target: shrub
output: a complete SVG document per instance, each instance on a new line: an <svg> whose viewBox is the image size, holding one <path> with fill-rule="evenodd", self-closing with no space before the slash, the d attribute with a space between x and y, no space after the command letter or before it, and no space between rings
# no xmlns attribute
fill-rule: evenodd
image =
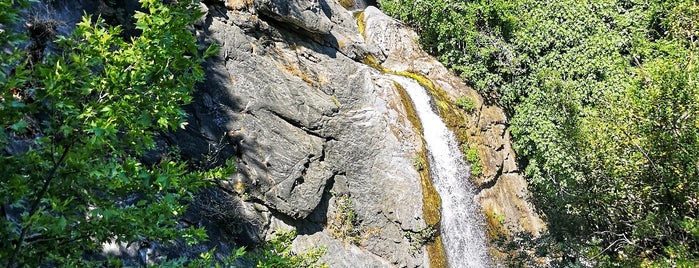
<svg viewBox="0 0 699 268"><path fill-rule="evenodd" d="M471 98L464 96L460 96L462 97L457 98L456 103L455 101L456 106L467 112L472 112L475 108L475 102Z"/></svg>
<svg viewBox="0 0 699 268"><path fill-rule="evenodd" d="M471 176L480 176L482 173L482 164L480 159L479 152L476 147L471 147L465 144L466 145L463 145L465 153L465 157L467 161L471 164L470 171L471 169Z"/></svg>
<svg viewBox="0 0 699 268"><path fill-rule="evenodd" d="M10 208L0 220L0 262L9 267L24 266L89 266L97 264L85 257L101 251L102 244L107 242L132 243L149 240L167 244L180 239L191 245L207 237L203 229L179 227L178 215L183 213L194 192L212 181L204 178L220 178L228 175L233 169L214 168L209 170L197 170L175 157L164 157L158 164L148 165L140 161L148 151L156 149L156 140L161 133L185 126L185 114L181 107L191 101L194 84L203 80L204 73L200 65L206 57L216 53L216 47L199 47L190 27L201 15L194 3L185 1L181 4L167 5L155 0L142 0L143 11L136 14L136 27L142 33L126 42L121 36L121 27L108 26L101 20L85 16L70 36L53 37L55 23L32 22L42 27L31 34L31 57L22 57L25 53L15 48L10 56L0 52L0 174L0 202L3 208ZM4 27L18 21L19 8L8 8L8 1L0 1L3 8L1 36L12 38L0 41L4 47L18 48L20 34L9 34L14 27ZM43 51L49 42L55 42L56 51L47 54ZM20 150L5 150L18 144L28 144ZM9 7L15 7L12 3L26 4L26 1L10 1Z"/></svg>
<svg viewBox="0 0 699 268"><path fill-rule="evenodd" d="M425 169L427 167L427 163L425 161L422 157L418 155L413 158L413 165L417 171L421 171Z"/></svg>
<svg viewBox="0 0 699 268"><path fill-rule="evenodd" d="M420 250L424 246L434 241L438 235L438 229L434 226L427 226L416 231L408 230L404 231L404 235L408 240L410 244L409 250L413 252Z"/></svg>
<svg viewBox="0 0 699 268"><path fill-rule="evenodd" d="M343 194L341 195L333 195L336 209L334 216L330 221L328 229L333 236L341 240L354 244L359 244L362 232L362 227L352 206L352 202L347 194Z"/></svg>
<svg viewBox="0 0 699 268"><path fill-rule="evenodd" d="M289 231L277 230L273 239L264 243L262 247L257 250L252 252L251 256L251 260L256 263L256 267L261 268L292 268L301 267L318 268L327 267L327 265L319 261L322 256L326 254L326 249L322 247L318 247L302 253L294 253L292 250L292 243L296 235L296 231Z"/></svg>
<svg viewBox="0 0 699 268"><path fill-rule="evenodd" d="M321 262L320 258L327 253L325 247L316 247L304 252L292 252L292 243L296 236L296 231L292 231L276 230L272 239L263 243L253 250L248 251L246 247L241 247L236 250L229 256L221 260L215 259L215 249L201 254L200 258L192 260L182 259L175 260L171 262L171 267L182 267L186 262L188 267L247 267L270 268L295 268L299 267L318 268L325 268L328 266Z"/></svg>

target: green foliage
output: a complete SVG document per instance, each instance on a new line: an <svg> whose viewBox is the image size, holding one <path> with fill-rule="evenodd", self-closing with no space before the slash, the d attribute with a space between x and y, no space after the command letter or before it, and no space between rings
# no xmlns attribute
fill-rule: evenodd
<svg viewBox="0 0 699 268"><path fill-rule="evenodd" d="M404 231L404 235L408 240L410 244L409 250L412 252L416 252L426 245L430 243L435 242L434 241L438 235L438 229L433 226L427 226L416 231L408 230Z"/></svg>
<svg viewBox="0 0 699 268"><path fill-rule="evenodd" d="M515 148L527 175L535 204L543 211L549 224L546 253L556 265L577 265L587 263L597 266L696 266L699 259L696 223L699 216L699 89L698 78L699 4L690 0L654 1L620 0L558 1L510 0L478 1L445 0L427 1L383 0L379 4L385 11L415 26L420 34L422 45L450 67L490 101L499 103L508 111Z"/></svg>
<svg viewBox="0 0 699 268"><path fill-rule="evenodd" d="M400 0L384 0L378 2L383 10L413 25L420 35L420 40L426 50L435 55L463 77L467 78L477 90L489 97L496 98L501 96L500 88L517 75L523 71L518 67L520 59L516 59L512 45L505 40L512 38L513 30L516 24L516 18L512 12L517 7L508 1L500 0L493 1L421 0L416 1ZM508 92L507 98L515 98Z"/></svg>
<svg viewBox="0 0 699 268"><path fill-rule="evenodd" d="M336 209L334 215L329 224L328 229L333 236L347 242L354 244L359 244L361 240L361 236L363 229L352 206L352 201L346 193L342 195L333 195L335 202L334 202Z"/></svg>
<svg viewBox="0 0 699 268"><path fill-rule="evenodd" d="M475 102L471 98L464 96L460 96L462 97L457 98L456 103L455 101L456 106L463 110L467 112L472 112L475 107Z"/></svg>
<svg viewBox="0 0 699 268"><path fill-rule="evenodd" d="M317 268L326 267L328 266L318 260L327 253L325 248L315 248L300 254L295 254L291 249L292 242L296 235L296 231L287 231L277 230L273 239L264 243L262 247L251 254L252 261L257 263L255 267L262 268L289 268L304 267Z"/></svg>
<svg viewBox="0 0 699 268"><path fill-rule="evenodd" d="M472 176L480 176L482 173L482 165L480 157L480 154L476 147L467 146L469 145L464 143L463 148L463 149L465 153L465 157L467 161L471 164L470 170Z"/></svg>
<svg viewBox="0 0 699 268"><path fill-rule="evenodd" d="M129 243L148 239L165 243L181 238L190 245L207 237L203 229L178 228L178 216L184 212L186 203L198 188L209 183L202 178L222 177L234 171L234 167L213 169L208 171L192 171L187 164L169 157L154 165L143 164L140 160L147 151L155 149L155 139L160 133L185 126L185 114L180 106L190 102L194 84L204 79L204 72L199 64L216 49L199 47L189 27L201 14L192 2L168 5L154 0L142 0L143 10L136 15L136 26L142 33L127 42L120 37L120 27L107 26L101 20L85 16L70 36L60 36L55 41L57 51L45 57L43 49L33 52L43 58L38 61L24 60L23 52L16 49L10 54L2 53L0 73L0 150L11 144L29 144L26 148L0 155L0 200L5 214L1 220L0 260L9 267L50 265L81 266L102 265L85 258L86 253L99 252L104 242ZM0 44L11 49L20 46L21 34L13 33L11 24L18 21L18 4L26 5L25 1L4 1L0 3L3 8ZM55 24L43 22L47 34ZM31 44L55 40L38 40L33 34Z"/></svg>
<svg viewBox="0 0 699 268"><path fill-rule="evenodd" d="M413 165L417 171L421 171L425 169L427 167L427 163L425 163L425 161L422 157L418 155L413 158Z"/></svg>
<svg viewBox="0 0 699 268"><path fill-rule="evenodd" d="M3 0L5 1L0 1L0 8L3 12L0 13L0 48L7 49L8 53L4 51L0 55L0 81L4 81L8 79L14 66L20 63L20 60L23 56L18 47L27 37L12 30L20 20L20 12L22 8L27 8L30 2L25 0L11 1Z"/></svg>
<svg viewBox="0 0 699 268"><path fill-rule="evenodd" d="M273 268L295 268L299 267L320 268L324 268L328 266L321 262L320 258L327 253L325 247L315 247L307 251L298 254L292 251L292 243L296 236L296 231L290 231L276 230L274 238L265 242L255 249L251 251L247 251L246 247L241 247L236 250L229 256L221 260L216 260L214 250L202 253L199 259L187 260L183 259L175 260L167 263L167 267L182 267L186 264L187 267L244 267ZM158 265L163 268L163 263Z"/></svg>

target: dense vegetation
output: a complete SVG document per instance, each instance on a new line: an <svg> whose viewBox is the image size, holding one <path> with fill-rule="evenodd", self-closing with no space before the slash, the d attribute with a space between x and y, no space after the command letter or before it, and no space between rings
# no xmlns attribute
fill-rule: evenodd
<svg viewBox="0 0 699 268"><path fill-rule="evenodd" d="M181 159L176 147L163 146L157 142L165 132L184 127L186 118L182 106L191 102L195 84L205 79L201 63L218 51L215 45L206 47L198 44L192 30L192 24L203 15L194 0L168 4L158 0L142 0L142 12L135 12L134 36L123 35L122 26L107 25L101 18L85 15L69 36L57 36L56 28L65 23L48 18L23 18L31 4L29 0L0 0L0 111L0 238L0 265L8 267L92 267L123 266L120 259L100 254L104 243L130 243L155 242L166 246L172 243L196 244L206 240L206 230L183 225L178 219L201 187L212 186L215 179L225 177L236 170L231 160L222 167L212 168L212 163L189 162ZM262 267L322 267L318 260L324 251L319 249L300 254L290 252L294 232L278 232L275 239L248 253L241 247L228 259L213 258L213 250L193 259L172 259L158 264L180 268L186 264L192 267L247 264ZM148 160L148 152L163 155L155 160Z"/></svg>
<svg viewBox="0 0 699 268"><path fill-rule="evenodd" d="M420 35L422 45L461 76L492 103L498 103L508 111L515 148L528 178L534 201L549 223L549 233L536 252L550 257L554 264L596 266L699 266L699 48L699 3L692 0L589 0L577 1L495 0L381 0L379 5L386 12L413 25Z"/></svg>
<svg viewBox="0 0 699 268"><path fill-rule="evenodd" d="M272 239L264 243L260 247L247 253L245 247L241 247L229 256L220 260L215 259L213 250L209 252L202 254L201 259L193 260L177 260L170 265L173 267L210 267L246 267L269 268L297 268L301 267L310 268L327 268L328 266L318 260L326 253L325 247L317 247L302 253L298 254L292 251L292 243L296 236L296 231L288 231L276 230ZM166 266L161 264L161 267Z"/></svg>
<svg viewBox="0 0 699 268"><path fill-rule="evenodd" d="M19 22L20 8L16 1L2 1L3 9L2 22L5 38L0 39L4 48L14 49L13 53L2 55L0 110L0 148L17 148L0 157L0 198L3 208L0 248L0 258L8 267L53 264L76 266L90 265L91 259L84 254L99 251L103 242L130 243L142 241L170 242L180 238L191 244L205 238L204 229L178 228L177 217L184 212L184 204L198 188L206 184L205 178L223 177L227 170L216 169L205 172L194 170L174 154L150 165L142 163L145 152L156 149L155 137L160 133L184 126L185 115L180 106L191 101L191 94L195 83L203 79L204 73L200 65L215 49L198 47L194 36L187 27L201 15L189 5L168 6L156 1L142 1L146 13L138 12L136 27L142 34L125 41L120 34L121 28L105 25L101 20L85 16L70 36L55 36L57 21L32 18L26 22L30 45L26 51L19 49L25 38L12 24ZM54 43L57 48L50 53L45 49Z"/></svg>

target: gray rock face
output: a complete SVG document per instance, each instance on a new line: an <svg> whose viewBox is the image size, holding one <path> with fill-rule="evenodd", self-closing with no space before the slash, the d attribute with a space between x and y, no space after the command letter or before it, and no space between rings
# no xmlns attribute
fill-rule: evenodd
<svg viewBox="0 0 699 268"><path fill-rule="evenodd" d="M326 257L322 259L329 267L345 267L349 268L360 267L392 267L391 263L390 263L376 255L367 254L366 251L354 245L346 245L325 233L315 233L317 234L299 236L294 242L293 246L299 250L311 250L313 245L325 245L327 252L341 252L344 254L334 256L331 258Z"/></svg>
<svg viewBox="0 0 699 268"><path fill-rule="evenodd" d="M300 250L317 245L326 245L329 253L322 259L334 267L356 267L358 257L369 267L418 267L427 265L425 250L411 250L405 231L417 231L426 226L422 217L422 200L419 177L411 162L422 143L408 120L398 94L392 83L376 71L355 60L377 49L364 43L351 14L334 1L317 1L321 12L312 12L311 1L253 1L255 10L264 17L244 10L228 10L216 5L209 6L206 20L199 32L202 39L213 41L221 45L220 54L206 62L207 80L199 87L193 104L188 107L191 119L187 129L169 136L170 142L179 145L184 153L201 161L219 161L228 156L235 156L239 172L221 184L224 190L244 202L238 205L240 214L256 210L259 215L248 224L229 229L235 239L252 242L267 236L276 228L296 228L300 235L294 246ZM345 238L333 236L330 230L337 212L335 195L347 196L351 202L351 210L357 215L355 245ZM206 215L194 215L189 221L205 221ZM260 207L256 209L244 209L244 203Z"/></svg>
<svg viewBox="0 0 699 268"><path fill-rule="evenodd" d="M261 13L281 22L287 22L311 32L315 33L328 34L333 26L329 18L323 13L323 9L318 1L302 0L254 0L253 2L256 9Z"/></svg>

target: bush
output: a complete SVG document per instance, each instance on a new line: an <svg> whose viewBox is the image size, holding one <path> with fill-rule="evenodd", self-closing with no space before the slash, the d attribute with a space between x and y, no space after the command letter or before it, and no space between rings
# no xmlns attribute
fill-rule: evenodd
<svg viewBox="0 0 699 268"><path fill-rule="evenodd" d="M221 260L215 260L215 250L203 253L199 259L190 260L182 259L175 260L169 263L172 267L181 267L185 264L189 267L247 267L270 268L295 268L299 267L318 268L325 268L328 266L321 262L320 258L327 253L325 247L315 247L305 252L296 253L292 251L292 243L296 236L296 232L292 231L276 230L272 239L263 243L256 249L249 251L244 247L240 247L229 256Z"/></svg>
<svg viewBox="0 0 699 268"><path fill-rule="evenodd" d="M19 21L19 8L12 3L27 5L25 1L0 1L3 10L1 34L12 38L0 41L12 54L0 53L0 123L0 173L4 174L0 184L0 202L3 208L3 216L0 220L0 259L7 267L26 266L93 266L102 263L85 257L93 253L100 254L103 242L136 243L147 240L165 243L181 239L191 245L207 237L203 229L178 227L178 215L182 215L194 192L212 181L204 178L220 178L228 175L234 169L195 170L172 154L151 166L140 161L148 151L156 149L155 141L160 134L184 126L185 114L181 107L190 102L195 83L203 81L204 73L200 64L216 51L215 47L199 47L191 30L192 24L202 15L193 2L167 5L155 0L143 0L142 4L147 13L136 13L136 28L142 32L128 41L122 40L120 27L109 26L100 20L85 16L70 36L52 36L56 22L35 20L30 41L31 57L23 57L25 52L14 48L20 47L21 33L9 33L18 27L9 26ZM44 53L45 47L53 41L58 51ZM18 150L5 149L23 144L27 145Z"/></svg>
<svg viewBox="0 0 699 268"><path fill-rule="evenodd" d="M471 172L471 176L475 176L476 177L481 175L482 173L482 164L480 158L479 152L476 147L471 147L465 144L464 146L465 156L466 160L471 164L470 170Z"/></svg>
<svg viewBox="0 0 699 268"><path fill-rule="evenodd" d="M257 262L256 267L261 268L294 268L298 267L321 268L328 266L318 260L327 252L325 248L320 247L298 254L293 253L291 247L293 240L296 236L296 231L287 231L277 230L273 239L264 243L260 249L253 251L250 256L253 262Z"/></svg>
<svg viewBox="0 0 699 268"><path fill-rule="evenodd" d="M434 226L428 226L415 231L409 230L403 231L404 235L408 240L410 244L409 251L414 252L418 252L421 248L430 243L434 242L434 241L438 235L438 229Z"/></svg>
<svg viewBox="0 0 699 268"><path fill-rule="evenodd" d="M464 96L460 96L462 97L457 98L456 102L456 106L467 112L471 112L474 110L475 106L475 102L471 98Z"/></svg>
<svg viewBox="0 0 699 268"><path fill-rule="evenodd" d="M336 209L334 215L329 224L328 229L333 236L341 240L354 244L360 244L363 229L352 206L351 200L347 194L341 195L334 195L335 205Z"/></svg>

